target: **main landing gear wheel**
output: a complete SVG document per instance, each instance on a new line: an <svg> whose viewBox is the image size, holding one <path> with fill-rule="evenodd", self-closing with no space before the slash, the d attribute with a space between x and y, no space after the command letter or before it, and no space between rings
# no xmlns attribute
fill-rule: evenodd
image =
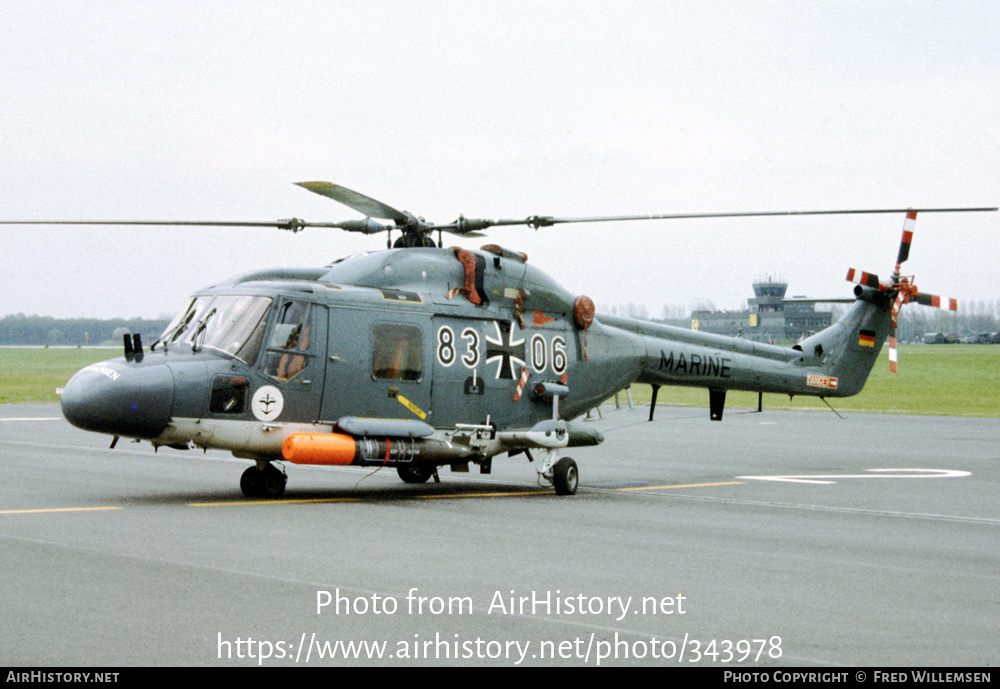
<svg viewBox="0 0 1000 689"><path fill-rule="evenodd" d="M436 473L434 469L422 467L400 465L396 468L399 476L404 482L414 484L424 483Z"/></svg>
<svg viewBox="0 0 1000 689"><path fill-rule="evenodd" d="M556 494L561 495L572 495L576 493L578 488L579 482L578 468L576 462L570 458L562 458L553 466L553 484Z"/></svg>
<svg viewBox="0 0 1000 689"><path fill-rule="evenodd" d="M269 464L263 469L253 466L249 467L243 474L240 481L240 487L246 497L278 498L283 495L288 476L274 466Z"/></svg>

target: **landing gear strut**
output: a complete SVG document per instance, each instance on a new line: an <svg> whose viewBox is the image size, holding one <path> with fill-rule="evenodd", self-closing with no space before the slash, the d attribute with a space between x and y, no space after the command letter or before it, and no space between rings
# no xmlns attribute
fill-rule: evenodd
<svg viewBox="0 0 1000 689"><path fill-rule="evenodd" d="M284 473L268 461L262 468L259 464L248 468L243 474L240 481L240 487L246 497L253 497L276 498L281 497L284 493L287 477Z"/></svg>
<svg viewBox="0 0 1000 689"><path fill-rule="evenodd" d="M572 495L576 493L579 485L579 476L577 464L573 459L566 457L559 458L559 450L544 450L545 458L536 466L541 484L547 483L552 485L557 495ZM529 460L534 461L529 451Z"/></svg>

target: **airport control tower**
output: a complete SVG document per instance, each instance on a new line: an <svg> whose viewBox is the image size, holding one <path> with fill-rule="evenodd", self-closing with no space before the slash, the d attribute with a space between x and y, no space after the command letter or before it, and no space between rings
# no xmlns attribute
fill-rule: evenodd
<svg viewBox="0 0 1000 689"><path fill-rule="evenodd" d="M832 321L832 313L828 311L816 311L814 302L807 300L798 301L785 299L788 283L782 276L767 275L756 279L753 285L755 297L747 300L748 309L744 311L718 311L696 310L692 312L691 325L693 329L725 335L743 337L750 340L773 343L795 341L829 326Z"/></svg>
<svg viewBox="0 0 1000 689"><path fill-rule="evenodd" d="M780 277L768 275L757 279L752 285L756 297L748 299L749 313L749 319L752 327L756 319L756 332L758 336L758 341L775 342L783 340L786 336L785 308L784 299L788 285L787 281Z"/></svg>

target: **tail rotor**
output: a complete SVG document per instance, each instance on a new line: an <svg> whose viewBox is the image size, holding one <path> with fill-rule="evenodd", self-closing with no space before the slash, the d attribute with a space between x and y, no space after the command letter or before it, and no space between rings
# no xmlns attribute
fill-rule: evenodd
<svg viewBox="0 0 1000 689"><path fill-rule="evenodd" d="M898 315L903 305L912 301L920 304L953 311L957 311L957 300L919 292L912 276L901 276L901 266L908 258L917 215L917 211L909 210L906 215L901 242L894 270L889 282L881 283L877 275L853 269L848 270L847 280L865 286L882 291L892 302L891 310L892 332L889 338L889 365L891 373L897 372L898 356L896 334L898 323Z"/></svg>

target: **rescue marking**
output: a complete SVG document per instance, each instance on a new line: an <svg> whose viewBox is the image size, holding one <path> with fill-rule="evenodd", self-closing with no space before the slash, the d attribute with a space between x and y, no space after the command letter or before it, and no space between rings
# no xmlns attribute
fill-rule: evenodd
<svg viewBox="0 0 1000 689"><path fill-rule="evenodd" d="M405 397L397 393L395 397L401 404L417 416L422 420L426 419L427 413L423 411L416 405Z"/></svg>

